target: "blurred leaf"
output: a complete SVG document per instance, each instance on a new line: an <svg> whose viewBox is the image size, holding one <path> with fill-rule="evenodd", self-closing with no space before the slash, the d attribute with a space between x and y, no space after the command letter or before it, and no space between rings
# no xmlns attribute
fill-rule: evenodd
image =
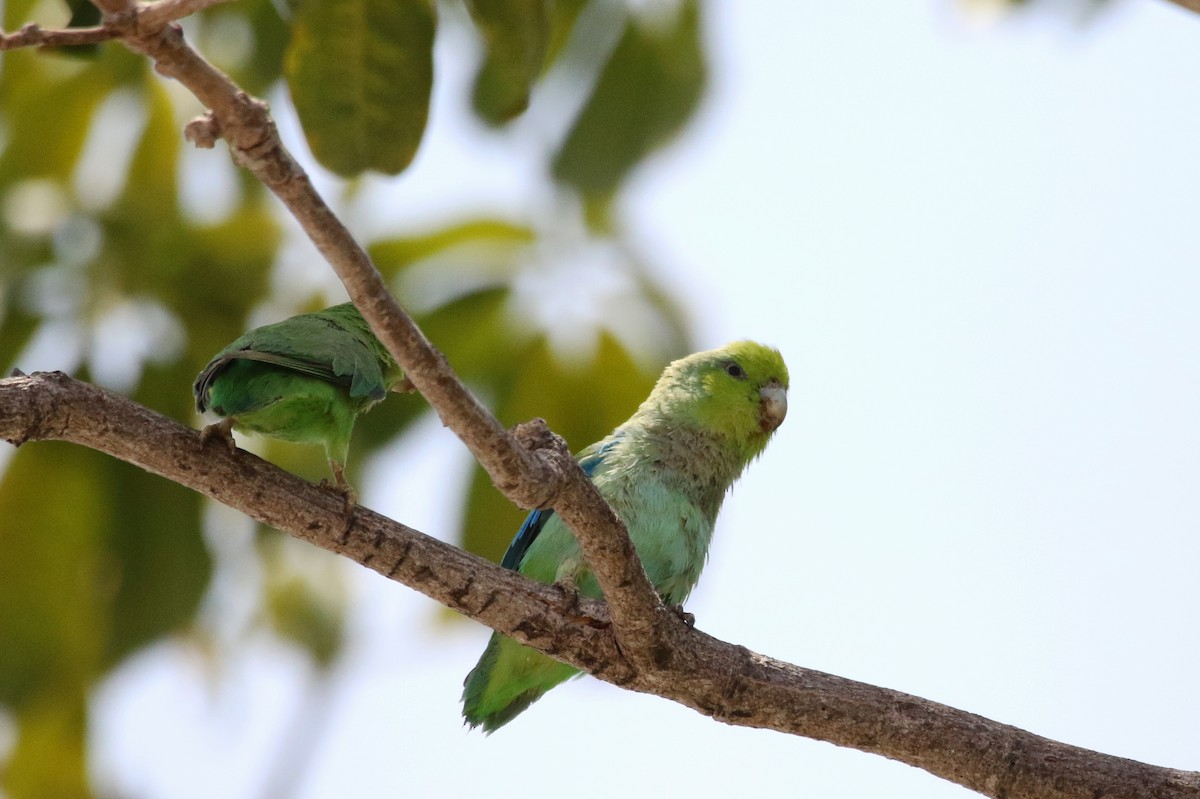
<svg viewBox="0 0 1200 799"><path fill-rule="evenodd" d="M20 303L10 301L0 320L0 377L8 376L11 366L30 339L40 323L37 317L25 311Z"/></svg>
<svg viewBox="0 0 1200 799"><path fill-rule="evenodd" d="M108 469L112 459L93 451L61 442L42 442L19 449L0 488L0 614L0 702L21 710L31 697L53 685L55 691L80 691L99 670L108 630L108 599L115 588L111 566L104 556L104 539L113 521L113 497L106 495L106 482L95 477Z"/></svg>
<svg viewBox="0 0 1200 799"><path fill-rule="evenodd" d="M267 292L270 272L283 239L279 220L265 200L256 198L242 204L228 219L215 225L189 228L185 242L185 255L169 274L163 274L164 290L172 290L173 305L186 315L189 331L204 324L204 319L222 311L237 317L237 327L243 326L246 312L261 300ZM233 329L216 341L209 355L244 331Z"/></svg>
<svg viewBox="0 0 1200 799"><path fill-rule="evenodd" d="M39 0L8 0L0 7L0 13L2 17L4 30L11 31L18 29L26 22L30 20L33 9L37 6Z"/></svg>
<svg viewBox="0 0 1200 799"><path fill-rule="evenodd" d="M318 593L310 582L297 575L292 575L285 579L274 581L269 585L266 606L272 626L281 637L294 643L306 651L320 669L327 669L333 663L341 649L344 630L343 607Z"/></svg>
<svg viewBox="0 0 1200 799"><path fill-rule="evenodd" d="M360 416L355 426L348 467L348 475L352 484L358 485L361 478L360 466L366 456L388 445L430 408L419 394L411 392L402 394L391 394L379 405L366 414ZM329 469L321 454L322 468Z"/></svg>
<svg viewBox="0 0 1200 799"><path fill-rule="evenodd" d="M270 274L282 236L278 218L264 200L255 198L242 204L225 220L214 225L193 226L183 218L162 221L156 229L147 229L138 217L118 211L105 217L108 236L94 272L102 272L129 295L144 294L154 297L177 314L187 333L190 378L178 388L186 393L192 379L215 352L244 331L246 316L267 294Z"/></svg>
<svg viewBox="0 0 1200 799"><path fill-rule="evenodd" d="M499 389L496 414L502 423L509 426L538 417L544 418L553 430L564 437L574 452L602 438L628 418L649 393L660 372L658 368L650 371L640 368L622 345L609 334L603 333L593 360L587 363L563 364L552 352L546 338L538 338L512 365L511 382ZM516 508L495 489L481 468L474 466L463 525L463 546L469 550L498 562L527 512Z"/></svg>
<svg viewBox="0 0 1200 799"><path fill-rule="evenodd" d="M264 530L259 540L259 549L266 574L264 607L269 622L278 635L303 649L320 669L327 669L333 664L341 650L344 638L346 603L344 576L339 559L325 552L313 549L275 531Z"/></svg>
<svg viewBox="0 0 1200 799"><path fill-rule="evenodd" d="M101 21L101 13L99 8L89 0L65 0L71 12L67 28L85 28L99 25ZM76 57L95 57L99 51L99 44L92 44L65 48L58 48L57 52Z"/></svg>
<svg viewBox="0 0 1200 799"><path fill-rule="evenodd" d="M223 25L233 20L242 20L248 26L252 39L248 44L246 56L234 64L218 63L242 88L252 94L260 96L269 92L282 76L284 56L290 37L289 26L281 16L279 7L271 0L241 0L241 2L217 5L205 10L206 25L200 48L202 52L210 52L209 37L222 36L225 32Z"/></svg>
<svg viewBox="0 0 1200 799"><path fill-rule="evenodd" d="M115 85L112 73L94 63L65 62L60 58L39 54L31 49L5 52L4 69L0 71L0 107L4 108L7 145L0 153L0 186L28 177L50 177L66 183L75 166L87 136L94 111Z"/></svg>
<svg viewBox="0 0 1200 799"><path fill-rule="evenodd" d="M66 4L70 10L71 14L67 27L72 28L92 27L100 24L102 17L100 9L88 0L65 0Z"/></svg>
<svg viewBox="0 0 1200 799"><path fill-rule="evenodd" d="M503 123L525 110L533 82L542 69L550 37L550 0L468 0L467 5L474 20L484 39L486 55L476 76L473 93L474 108L481 118L492 124Z"/></svg>
<svg viewBox="0 0 1200 799"><path fill-rule="evenodd" d="M423 316L419 321L427 336L444 353L463 377L470 382L484 381L490 384L499 379L505 379L510 374L522 348L521 333L515 329L507 309L510 292L507 287L492 287L470 293Z"/></svg>
<svg viewBox="0 0 1200 799"><path fill-rule="evenodd" d="M535 234L530 228L501 219L484 217L472 219L435 230L427 234L376 241L367 248L372 260L384 276L392 280L409 267L419 261L458 247L472 246L489 249L529 244L535 240Z"/></svg>
<svg viewBox="0 0 1200 799"><path fill-rule="evenodd" d="M107 493L113 506L113 523L108 533L109 549L118 569L116 591L112 598L112 627L106 655L110 665L160 637L188 628L199 607L211 579L212 560L204 541L201 525L203 498L196 492L122 462L107 459L111 477ZM145 371L135 399L175 418L186 418L193 405L188 387L192 375L184 362L176 362L167 367L150 365Z"/></svg>
<svg viewBox="0 0 1200 799"><path fill-rule="evenodd" d="M587 0L555 0L551 3L550 30L546 58L547 63L552 63L559 57L574 27L576 21L580 13L587 4Z"/></svg>
<svg viewBox="0 0 1200 799"><path fill-rule="evenodd" d="M2 773L0 784L7 799L85 799L92 795L88 786L85 746L87 727L84 694L80 691L48 693L22 711L18 717L19 733L17 744Z"/></svg>
<svg viewBox="0 0 1200 799"><path fill-rule="evenodd" d="M606 205L628 173L643 159L677 133L692 115L702 94L707 77L700 33L700 13L698 0L684 0L675 19L668 24L650 24L630 17L622 36L601 73L594 90L553 162L554 178L577 189L593 207Z"/></svg>
<svg viewBox="0 0 1200 799"><path fill-rule="evenodd" d="M208 582L211 565L200 532L200 497L195 493L100 453L56 441L21 448L10 473L0 487L0 518L7 520L0 538L0 641L0 701L18 707L42 684L82 687L126 654L160 636L186 625L194 614ZM47 486L53 486L54 501L44 501Z"/></svg>
<svg viewBox="0 0 1200 799"><path fill-rule="evenodd" d="M147 82L141 94L147 113L147 122L131 160L124 191L119 201L120 212L150 230L155 230L164 225L178 227L179 215L177 176L182 138L179 133L175 115L166 86L160 82Z"/></svg>
<svg viewBox="0 0 1200 799"><path fill-rule="evenodd" d="M293 25L293 37L285 58L285 72L291 94L312 152L323 166L347 178L371 168L392 175L404 169L415 155L425 126L432 85L432 50L435 26L434 10L430 0L310 0L302 5Z"/></svg>

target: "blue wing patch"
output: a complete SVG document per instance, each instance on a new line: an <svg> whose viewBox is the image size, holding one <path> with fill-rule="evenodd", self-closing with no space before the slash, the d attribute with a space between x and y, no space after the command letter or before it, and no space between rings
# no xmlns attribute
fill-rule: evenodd
<svg viewBox="0 0 1200 799"><path fill-rule="evenodd" d="M552 509L534 510L528 515L509 546L501 562L501 566L513 570L518 570L521 562L529 548L553 513ZM614 435L609 441L592 453L581 458L578 463L589 478L593 475L596 469L603 461L604 457L620 440L620 435Z"/></svg>

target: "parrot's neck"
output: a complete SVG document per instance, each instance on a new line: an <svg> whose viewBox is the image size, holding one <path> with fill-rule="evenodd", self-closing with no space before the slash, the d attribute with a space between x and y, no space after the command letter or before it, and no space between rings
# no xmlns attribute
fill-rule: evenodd
<svg viewBox="0 0 1200 799"><path fill-rule="evenodd" d="M708 518L710 523L714 522L726 493L744 469L748 460L723 437L713 432L687 426L647 424L632 426L624 431L624 445L630 455L645 463L652 463L661 480L671 488L683 492Z"/></svg>

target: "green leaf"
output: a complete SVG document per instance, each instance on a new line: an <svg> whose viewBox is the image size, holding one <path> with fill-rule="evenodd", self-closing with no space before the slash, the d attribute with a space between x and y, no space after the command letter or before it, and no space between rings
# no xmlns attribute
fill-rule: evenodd
<svg viewBox="0 0 1200 799"><path fill-rule="evenodd" d="M110 634L106 649L106 664L111 665L155 639L189 627L208 587L213 568L211 556L204 541L201 523L203 500L199 493L119 461L108 459L106 493L112 505L112 524L105 537L109 555L119 566L119 579L112 597ZM185 362L176 362L167 366L147 365L134 399L176 418L187 418L193 403L187 389L193 375Z"/></svg>
<svg viewBox="0 0 1200 799"><path fill-rule="evenodd" d="M700 34L700 14L698 0L683 2L675 19L666 24L652 24L631 18L604 68L591 95L553 162L554 178L577 189L593 205L608 203L627 174L647 156L677 133L692 115L702 94L707 75Z"/></svg>
<svg viewBox="0 0 1200 799"><path fill-rule="evenodd" d="M81 687L73 691L47 693L17 715L18 733L17 744L0 775L0 786L8 799L87 799L92 796L88 783L85 745L87 729L85 695Z"/></svg>
<svg viewBox="0 0 1200 799"><path fill-rule="evenodd" d="M85 28L99 25L103 17L99 8L88 0L65 0L71 11L71 15L67 28ZM57 48L57 52L74 57L95 57L99 51L99 44L91 44L73 47Z"/></svg>
<svg viewBox="0 0 1200 799"><path fill-rule="evenodd" d="M555 0L552 4L550 22L550 31L546 59L548 63L554 62L563 51L579 15L587 4L587 0Z"/></svg>
<svg viewBox="0 0 1200 799"><path fill-rule="evenodd" d="M120 211L125 217L152 230L168 224L175 226L179 218L177 175L182 139L178 134L178 125L167 87L161 82L149 82L143 87L142 100L146 106L147 123L131 160L124 191L119 201Z"/></svg>
<svg viewBox="0 0 1200 799"><path fill-rule="evenodd" d="M26 312L19 302L10 301L3 311L3 316L0 320L0 377L7 376L13 363L24 348L40 324L40 318Z"/></svg>
<svg viewBox="0 0 1200 799"><path fill-rule="evenodd" d="M106 495L104 481L95 478L109 466L110 459L93 451L61 442L41 442L20 448L0 485L0 571L0 672L0 702L20 710L30 699L47 690L79 691L98 673L108 632L108 599L115 587L115 565L104 556L104 539L113 519L112 497Z"/></svg>
<svg viewBox="0 0 1200 799"><path fill-rule="evenodd" d="M0 652L0 702L20 708L27 699L47 690L84 690L86 685L131 651L190 622L208 584L211 565L200 531L200 497L195 493L100 453L60 442L41 442L21 447L0 485L0 518L7 520L0 538ZM46 486L53 486L53 500L47 501Z"/></svg>
<svg viewBox="0 0 1200 799"><path fill-rule="evenodd" d="M475 80L473 94L474 108L481 118L492 124L500 124L521 113L527 106L532 85L544 64L550 37L550 0L468 0L468 8L484 39L486 55Z"/></svg>
<svg viewBox="0 0 1200 799"><path fill-rule="evenodd" d="M30 48L4 53L4 69L0 71L0 106L4 107L7 145L0 153L0 186L6 186L24 177L49 177L66 183L74 169L87 137L94 112L114 85L112 74L93 61L84 64L38 53Z"/></svg>
<svg viewBox="0 0 1200 799"><path fill-rule="evenodd" d="M341 650L344 634L344 607L316 591L313 584L297 575L272 581L268 587L266 606L272 626L279 636L296 644L309 654L318 667L325 669L332 665Z"/></svg>
<svg viewBox="0 0 1200 799"><path fill-rule="evenodd" d="M534 242L535 234L530 228L498 218L483 217L464 221L421 235L382 240L372 243L368 248L368 253L378 269L388 278L394 278L415 263L458 247L478 247L493 253L503 248L508 251Z"/></svg>
<svg viewBox="0 0 1200 799"><path fill-rule="evenodd" d="M482 382L490 385L510 374L529 336L518 329L508 309L510 292L507 286L487 288L465 295L421 317L418 321L428 337L447 357L461 376L469 382Z"/></svg>
<svg viewBox="0 0 1200 799"><path fill-rule="evenodd" d="M432 83L432 50L435 27L434 9L430 0L309 0L303 4L294 22L292 40L285 57L285 75L312 153L322 165L338 174L349 178L369 168L393 175L404 169L415 155L426 123Z"/></svg>
<svg viewBox="0 0 1200 799"><path fill-rule="evenodd" d="M246 24L252 37L247 57L234 64L217 63L218 67L228 72L235 82L250 94L260 96L269 92L282 75L284 55L289 39L289 25L281 18L279 8L270 0L243 0L237 3L230 3L213 6L204 12L206 25L203 29L199 49L207 54L213 49L208 45L210 37L221 36L232 21L240 20Z"/></svg>

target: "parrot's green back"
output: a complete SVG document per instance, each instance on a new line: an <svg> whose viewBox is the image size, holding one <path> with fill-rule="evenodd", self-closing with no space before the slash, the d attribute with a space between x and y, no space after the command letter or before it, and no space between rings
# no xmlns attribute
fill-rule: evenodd
<svg viewBox="0 0 1200 799"><path fill-rule="evenodd" d="M577 458L600 492L625 523L650 582L668 604L682 604L695 585L705 561L717 514L726 491L752 459L759 455L786 412L787 370L778 351L752 342L738 342L720 349L695 354L670 364L638 412L605 439L583 450ZM494 632L481 659L464 682L463 711L467 723L491 732L512 719L540 696L579 671ZM584 596L599 598L602 594L567 526L551 511L534 511L517 534L502 563L539 582L572 584Z"/></svg>
<svg viewBox="0 0 1200 799"><path fill-rule="evenodd" d="M353 305L346 303L314 313L304 314L249 331L220 351L200 373L193 386L198 411L210 411L231 420L233 428L262 434L288 441L322 443L338 477L346 459L355 418L381 400L404 376Z"/></svg>

